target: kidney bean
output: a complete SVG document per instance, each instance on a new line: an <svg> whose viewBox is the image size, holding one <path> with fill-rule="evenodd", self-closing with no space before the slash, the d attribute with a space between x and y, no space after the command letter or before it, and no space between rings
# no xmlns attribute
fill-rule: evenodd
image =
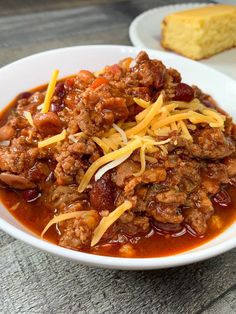
<svg viewBox="0 0 236 314"><path fill-rule="evenodd" d="M224 190L221 190L213 196L213 200L220 205L225 207L230 205L231 203L231 199L228 193Z"/></svg>
<svg viewBox="0 0 236 314"><path fill-rule="evenodd" d="M11 126L7 124L3 126L0 129L0 141L9 140L13 137L15 133L15 129Z"/></svg>
<svg viewBox="0 0 236 314"><path fill-rule="evenodd" d="M24 92L20 94L19 94L17 98L18 100L25 99L29 99L27 98L31 97L32 93L30 92Z"/></svg>
<svg viewBox="0 0 236 314"><path fill-rule="evenodd" d="M48 112L46 113L38 113L34 116L33 121L35 126L39 131L41 133L45 135L57 134L61 132L62 128L62 123L60 119L55 112Z"/></svg>
<svg viewBox="0 0 236 314"><path fill-rule="evenodd" d="M38 199L41 195L41 193L36 189L28 189L30 190L26 190L22 192L22 196L25 201L29 203L30 202L32 202Z"/></svg>
<svg viewBox="0 0 236 314"><path fill-rule="evenodd" d="M175 95L173 99L178 101L182 101L189 102L194 98L194 91L192 87L184 83L179 83L176 88Z"/></svg>
<svg viewBox="0 0 236 314"><path fill-rule="evenodd" d="M55 94L59 97L63 97L65 93L65 89L64 82L61 82L57 83L57 84L55 88Z"/></svg>
<svg viewBox="0 0 236 314"><path fill-rule="evenodd" d="M114 207L115 193L112 181L111 180L111 176L109 173L105 173L102 178L95 182L94 183L90 192L90 200L91 206L95 209L100 211L103 210L112 210Z"/></svg>
<svg viewBox="0 0 236 314"><path fill-rule="evenodd" d="M31 181L35 182L39 182L45 179L46 179L50 172L50 170L47 164L42 162L36 162L28 171L28 176Z"/></svg>

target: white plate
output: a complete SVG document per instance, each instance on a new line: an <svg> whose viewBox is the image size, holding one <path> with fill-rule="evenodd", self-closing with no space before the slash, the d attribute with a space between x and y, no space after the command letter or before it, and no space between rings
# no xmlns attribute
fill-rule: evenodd
<svg viewBox="0 0 236 314"><path fill-rule="evenodd" d="M160 26L162 21L165 16L171 13L178 11L185 10L202 6L208 5L210 4L189 3L184 4L170 5L152 9L144 12L135 18L130 25L129 29L129 33L130 39L134 46L145 49L146 48L164 51L164 50L160 44L161 35L161 31ZM209 65L218 70L236 79L236 48L234 48L216 55L208 59L198 61L204 64Z"/></svg>
<svg viewBox="0 0 236 314"><path fill-rule="evenodd" d="M19 60L0 69L0 86L5 86L1 91L1 96L0 109L10 102L18 93L46 83L49 79L51 74L54 69L59 68L61 77L67 76L76 73L79 69L98 70L109 64L117 63L117 61L128 56L135 57L141 49L125 46L78 46L48 51L30 56L26 58ZM203 260L220 254L236 246L236 223L219 236L206 244L195 249L172 256L157 258L119 258L94 255L75 251L60 247L43 240L31 232L23 226L0 204L0 228L14 237L27 243L37 248L58 256L72 260L82 264L118 269L154 269L172 267L191 263ZM201 64L179 56L165 52L156 51L146 49L147 53L153 58L161 59L168 67L172 67L177 69L181 72L184 82L191 84L195 84L215 97L219 104L235 118L236 116L236 108L235 104L236 94L236 82L228 77L212 69Z"/></svg>

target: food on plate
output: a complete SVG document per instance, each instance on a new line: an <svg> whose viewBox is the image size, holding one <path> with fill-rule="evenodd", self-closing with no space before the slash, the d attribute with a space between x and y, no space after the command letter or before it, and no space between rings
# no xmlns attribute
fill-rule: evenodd
<svg viewBox="0 0 236 314"><path fill-rule="evenodd" d="M171 50L190 58L197 60L209 57L213 55L236 46L236 6L232 5L210 5L208 6L174 13L165 17L162 23L162 46L167 49Z"/></svg>
<svg viewBox="0 0 236 314"><path fill-rule="evenodd" d="M176 69L168 68L159 60L151 60L145 52L140 52L135 59L128 58L94 73L83 69L73 76L58 80L58 70L54 71L49 84L21 94L6 108L1 117L0 138L0 194L2 202L18 220L43 238L67 248L102 255L126 257L148 257L170 255L196 247L218 235L236 219L235 187L236 183L235 127L230 116L217 106L215 101L195 86L190 86L182 81L180 73Z"/></svg>

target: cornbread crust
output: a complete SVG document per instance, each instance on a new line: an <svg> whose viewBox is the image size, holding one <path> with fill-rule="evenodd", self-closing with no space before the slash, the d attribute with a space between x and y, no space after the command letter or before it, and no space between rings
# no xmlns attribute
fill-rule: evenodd
<svg viewBox="0 0 236 314"><path fill-rule="evenodd" d="M162 38L160 43L162 47L162 48L170 52L174 52L184 57L188 57L187 56L180 52L179 52L176 50L168 48L163 45ZM209 58L213 56L212 53L211 55L200 58L194 58L192 57L191 59L196 61L209 59ZM236 45L233 46L228 48L227 48L221 51L214 54L215 55L217 55L223 52L230 50L234 48L236 48Z"/></svg>
<svg viewBox="0 0 236 314"><path fill-rule="evenodd" d="M162 33L161 44L164 49L175 52L183 56L196 60L206 59L213 55L236 47L236 6L230 5L214 5L185 11L177 12L166 16L162 23ZM219 35L220 31L216 33L214 28L208 27L211 22L222 26L222 19L226 20L223 26L226 25L226 28L229 33L229 42L228 44L222 41L221 45L222 47L219 46L220 39ZM221 32L222 34L221 38L225 41L225 36L227 36L227 32ZM194 36L189 36L191 31Z"/></svg>

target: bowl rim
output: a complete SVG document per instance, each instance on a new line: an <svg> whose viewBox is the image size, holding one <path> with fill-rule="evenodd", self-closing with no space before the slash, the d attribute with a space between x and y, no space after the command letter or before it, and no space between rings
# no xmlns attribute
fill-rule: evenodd
<svg viewBox="0 0 236 314"><path fill-rule="evenodd" d="M197 251L193 251L189 250L173 255L161 257L135 258L114 257L91 254L64 248L42 239L35 234L31 234L19 229L0 217L0 229L15 238L31 245L36 248L59 257L71 260L75 262L91 266L101 267L113 269L132 270L138 270L157 269L175 267L189 264L197 262L216 256L236 247L236 238L228 239L209 248L204 248ZM143 49L140 48L122 45L83 45L81 46L73 46L62 48L58 48L44 51L21 58L0 68L0 72L4 71L18 63L27 61L27 59L36 58L39 56L47 54L52 54L59 51L64 51L72 49L103 49L110 48L131 50L133 52L137 52ZM212 73L214 72L230 80L235 83L233 79L222 73L203 64L200 66L209 69ZM149 53L167 54L173 56L173 55L167 52L162 52L151 49L144 49ZM191 61L183 56L176 56L176 57L186 61ZM221 233L222 234L228 230L228 228ZM196 64L198 62L190 60ZM26 227L22 224L21 224L24 228ZM10 214L14 219L14 216Z"/></svg>
<svg viewBox="0 0 236 314"><path fill-rule="evenodd" d="M187 251L180 254L163 257L137 258L132 258L114 257L98 255L76 251L58 246L45 240L41 239L36 235L27 234L27 233L13 226L0 217L0 229L18 240L20 240L36 248L59 257L90 266L114 269L127 270L139 270L158 269L175 267L199 262L216 256L232 249L236 246L236 238L230 239L223 242L212 247L200 250L195 252Z"/></svg>

